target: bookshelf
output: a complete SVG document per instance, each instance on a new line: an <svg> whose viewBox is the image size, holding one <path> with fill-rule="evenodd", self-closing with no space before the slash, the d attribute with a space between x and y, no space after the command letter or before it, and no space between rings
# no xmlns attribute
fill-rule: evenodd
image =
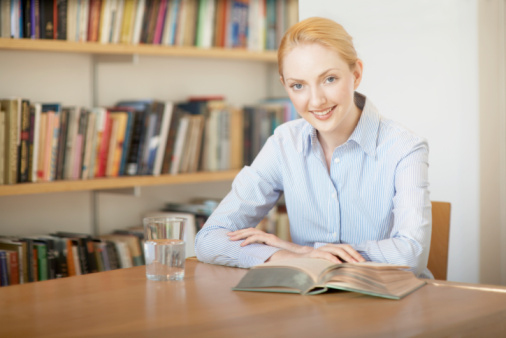
<svg viewBox="0 0 506 338"><path fill-rule="evenodd" d="M73 105L87 107L110 106L121 100L149 98L166 101L182 101L191 96L204 96L223 95L232 106L254 104L268 97L278 97L284 95L278 79L276 63L276 50L253 51L242 47L234 48L178 46L167 45L85 42L62 40L17 38L0 38L0 91L3 97L25 97L34 102L57 102L67 106ZM7 185L0 185L0 235L24 235L41 234L59 231L105 233L118 228L138 225L144 212L158 210L167 202L186 202L193 198L222 199L230 189L230 184L239 170L222 171L172 175L107 177L83 180L68 180Z"/></svg>
<svg viewBox="0 0 506 338"><path fill-rule="evenodd" d="M182 47L154 45L144 44L140 45L122 44L104 44L93 42L76 42L61 40L21 39L14 39L0 38L0 50L53 52L76 53L84 53L98 55L146 55L155 56L208 58L227 59L276 63L277 60L275 51L261 51L257 52L238 48L232 49L216 48Z"/></svg>
<svg viewBox="0 0 506 338"><path fill-rule="evenodd" d="M197 183L203 183L227 181L232 181L239 171L237 170L227 170L229 171L207 172L200 172L188 174L149 176L126 176L110 178L99 178L88 180L63 180L50 182L30 183L23 183L12 185L4 185L0 186L0 196L27 195L61 192L82 191L98 191L106 189L118 189L149 186Z"/></svg>

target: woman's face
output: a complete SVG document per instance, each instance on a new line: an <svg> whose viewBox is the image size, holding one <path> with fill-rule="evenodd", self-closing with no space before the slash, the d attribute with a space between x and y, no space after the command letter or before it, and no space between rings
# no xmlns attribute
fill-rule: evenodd
<svg viewBox="0 0 506 338"><path fill-rule="evenodd" d="M352 71L348 65L341 57L338 52L317 43L298 45L285 56L284 60L281 80L298 113L316 129L320 134L329 135L347 131L347 122L353 123L354 115L358 110L354 104L354 92L360 83L362 71L362 66L360 59Z"/></svg>

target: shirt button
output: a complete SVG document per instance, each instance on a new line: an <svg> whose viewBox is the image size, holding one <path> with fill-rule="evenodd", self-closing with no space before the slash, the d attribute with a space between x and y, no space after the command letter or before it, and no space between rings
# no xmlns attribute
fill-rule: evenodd
<svg viewBox="0 0 506 338"><path fill-rule="evenodd" d="M332 234L335 239L337 237L337 233L335 232Z"/></svg>
<svg viewBox="0 0 506 338"><path fill-rule="evenodd" d="M336 196L336 193L332 193L331 197L332 195L332 199L333 197L335 200Z"/></svg>
<svg viewBox="0 0 506 338"><path fill-rule="evenodd" d="M336 164L340 162L340 159L339 158L335 158L334 160L334 164L335 162Z"/></svg>

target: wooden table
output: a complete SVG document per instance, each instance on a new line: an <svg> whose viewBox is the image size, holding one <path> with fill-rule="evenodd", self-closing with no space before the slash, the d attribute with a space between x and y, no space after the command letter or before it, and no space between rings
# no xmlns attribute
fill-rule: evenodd
<svg viewBox="0 0 506 338"><path fill-rule="evenodd" d="M485 286L440 282L427 285L400 301L384 299L347 292L340 292L311 296L231 291L231 287L235 285L246 271L241 269L209 265L188 259L185 280L178 282L158 282L146 280L144 266L68 278L0 288L0 337L31 337L35 336L60 337L138 337L142 336L183 337L308 337L364 336L369 337L395 336L399 337L416 336L438 337L451 335L485 337L506 337L506 288L496 287L489 290Z"/></svg>

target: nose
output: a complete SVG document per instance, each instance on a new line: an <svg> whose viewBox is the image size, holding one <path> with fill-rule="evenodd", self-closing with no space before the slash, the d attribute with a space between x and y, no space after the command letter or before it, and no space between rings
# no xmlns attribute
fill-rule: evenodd
<svg viewBox="0 0 506 338"><path fill-rule="evenodd" d="M310 103L311 107L315 109L321 108L326 102L327 101L324 92L320 87L316 86L311 90L311 94Z"/></svg>

